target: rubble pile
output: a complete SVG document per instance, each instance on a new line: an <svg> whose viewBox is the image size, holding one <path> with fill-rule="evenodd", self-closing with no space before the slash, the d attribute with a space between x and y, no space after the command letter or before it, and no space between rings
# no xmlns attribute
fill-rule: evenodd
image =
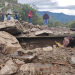
<svg viewBox="0 0 75 75"><path fill-rule="evenodd" d="M68 28L64 27L57 27L59 26L55 27L49 27L45 25L40 26L38 25L34 25L30 23L26 22L22 22L24 23L20 23L22 24L24 29L23 33L16 36L17 38L30 37L45 37L43 36L48 37L58 37L62 36L60 37L65 36L65 37L68 36L75 35L75 32L71 31L69 32Z"/></svg>
<svg viewBox="0 0 75 75"><path fill-rule="evenodd" d="M63 27L54 27L56 28L52 27L44 26L34 25L30 23L26 22L20 23L19 21L15 20L9 20L11 21L0 22L0 75L75 75L75 48L67 47L66 47L62 44L56 41L55 40L55 44L52 46L46 43L46 45L42 44L45 42L41 43L41 42L39 43L31 41L33 40L31 39L36 40L36 39L33 38L37 38L37 40L38 42L39 37L43 37L40 41L43 39L43 41L45 41L45 37L53 37L66 36L70 36L75 34L74 31L69 32L67 28ZM33 42L30 43L31 42L26 42L28 40ZM50 40L49 38L48 42Z"/></svg>

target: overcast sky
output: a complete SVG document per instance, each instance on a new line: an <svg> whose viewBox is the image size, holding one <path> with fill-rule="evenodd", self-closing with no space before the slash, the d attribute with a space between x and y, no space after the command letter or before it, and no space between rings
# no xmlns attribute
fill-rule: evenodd
<svg viewBox="0 0 75 75"><path fill-rule="evenodd" d="M26 3L29 4L35 4L38 8L39 11L49 11L55 13L63 13L69 15L75 15L75 0L18 0L19 3L26 4Z"/></svg>

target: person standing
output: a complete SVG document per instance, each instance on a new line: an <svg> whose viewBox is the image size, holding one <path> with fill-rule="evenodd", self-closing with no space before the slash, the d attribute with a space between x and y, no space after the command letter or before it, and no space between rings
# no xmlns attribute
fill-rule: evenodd
<svg viewBox="0 0 75 75"><path fill-rule="evenodd" d="M7 20L11 20L10 14L8 12L7 19Z"/></svg>
<svg viewBox="0 0 75 75"><path fill-rule="evenodd" d="M30 10L28 14L29 23L32 23L32 14Z"/></svg>
<svg viewBox="0 0 75 75"><path fill-rule="evenodd" d="M49 15L47 13L47 12L43 15L44 23L45 26L45 22L47 26L47 22L49 18Z"/></svg>
<svg viewBox="0 0 75 75"><path fill-rule="evenodd" d="M4 15L2 13L2 22L4 22Z"/></svg>
<svg viewBox="0 0 75 75"><path fill-rule="evenodd" d="M2 13L0 13L0 22L2 22Z"/></svg>
<svg viewBox="0 0 75 75"><path fill-rule="evenodd" d="M18 21L18 17L16 13L14 19L17 19Z"/></svg>

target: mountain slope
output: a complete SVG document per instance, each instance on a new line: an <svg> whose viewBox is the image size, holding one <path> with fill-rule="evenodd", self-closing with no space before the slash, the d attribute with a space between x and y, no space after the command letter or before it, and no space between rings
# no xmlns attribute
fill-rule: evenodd
<svg viewBox="0 0 75 75"><path fill-rule="evenodd" d="M59 21L63 23L66 23L67 21L71 21L75 20L75 16L70 15L66 15L62 13L57 13L47 12L50 17L53 16L53 18L54 18ZM37 11L37 12L42 18L43 14L45 14L45 11Z"/></svg>

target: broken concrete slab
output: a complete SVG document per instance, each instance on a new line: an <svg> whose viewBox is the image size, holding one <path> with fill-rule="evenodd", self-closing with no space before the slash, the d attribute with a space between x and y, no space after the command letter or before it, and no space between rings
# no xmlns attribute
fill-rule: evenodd
<svg viewBox="0 0 75 75"><path fill-rule="evenodd" d="M52 34L54 33L50 30L42 30L40 31L36 31L35 34L37 36L45 33L48 34Z"/></svg>
<svg viewBox="0 0 75 75"><path fill-rule="evenodd" d="M7 21L0 23L0 30L2 31L6 31L12 34L17 34L23 32L23 28L21 24L18 20L11 20Z"/></svg>
<svg viewBox="0 0 75 75"><path fill-rule="evenodd" d="M17 39L12 35L4 31L0 31L0 48L4 54L16 52L17 50L17 49L21 48L21 47Z"/></svg>

